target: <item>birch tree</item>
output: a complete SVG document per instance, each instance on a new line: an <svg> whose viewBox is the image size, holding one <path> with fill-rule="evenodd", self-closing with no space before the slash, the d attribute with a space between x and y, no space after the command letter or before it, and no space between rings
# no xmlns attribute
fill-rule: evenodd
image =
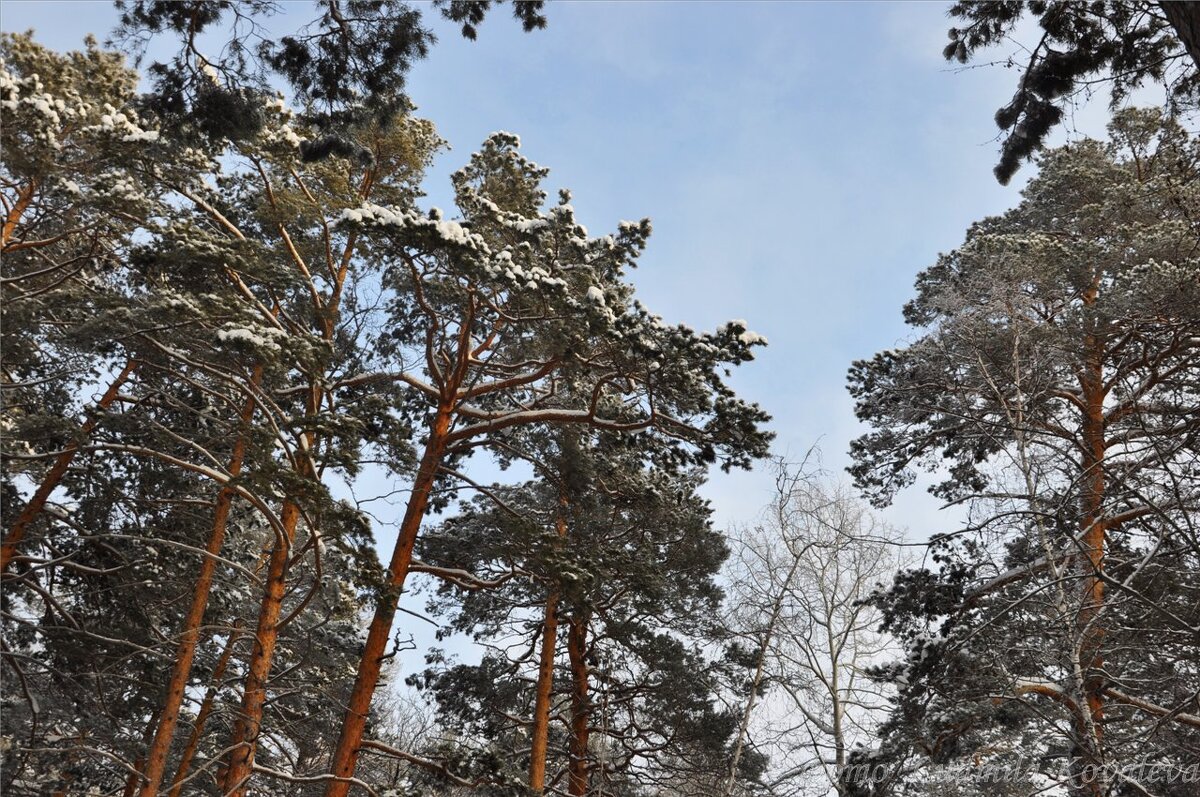
<svg viewBox="0 0 1200 797"><path fill-rule="evenodd" d="M880 613L867 600L884 583L890 581L900 562L897 533L877 519L849 490L810 468L775 460L776 493L758 525L744 530L736 537L726 626L748 667L747 689L739 709L740 722L722 794L738 794L745 776L737 768L744 754L769 760L769 768L759 776L759 786L771 794L845 794L841 776L852 750L870 742L886 714L888 692L868 676L870 668L882 662L890 641L878 632Z"/></svg>

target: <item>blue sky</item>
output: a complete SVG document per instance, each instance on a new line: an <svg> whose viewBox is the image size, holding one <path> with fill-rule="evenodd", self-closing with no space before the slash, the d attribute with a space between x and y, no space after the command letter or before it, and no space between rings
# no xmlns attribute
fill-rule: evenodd
<svg viewBox="0 0 1200 797"><path fill-rule="evenodd" d="M427 184L431 204L449 206L448 176L492 130L520 133L527 156L552 169L549 188L569 187L578 216L595 235L614 228L619 219L653 218L655 234L635 278L643 302L668 320L708 328L733 318L744 318L772 344L734 377L739 390L774 415L780 453L800 456L818 440L831 470L845 467L847 442L859 432L843 382L850 361L902 343L907 333L899 314L917 272L960 241L970 222L1014 205L1029 166L1006 188L990 177L997 151L992 113L1010 97L1017 75L1000 67L955 70L940 57L949 24L945 3L565 2L550 4L548 29L524 35L503 6L488 18L472 43L430 14L441 41L411 74L410 90L422 116L432 119L454 149L441 156ZM35 28L39 40L59 50L78 46L86 32L105 38L116 17L109 2L3 0L0 27L9 31ZM722 524L750 522L770 494L772 479L761 472L715 476L708 490ZM914 488L883 514L917 540L954 526L930 498ZM309 3L289 2L283 17L265 21L274 30L289 31L308 18ZM1073 121L1080 132L1101 134L1107 109L1097 100Z"/></svg>

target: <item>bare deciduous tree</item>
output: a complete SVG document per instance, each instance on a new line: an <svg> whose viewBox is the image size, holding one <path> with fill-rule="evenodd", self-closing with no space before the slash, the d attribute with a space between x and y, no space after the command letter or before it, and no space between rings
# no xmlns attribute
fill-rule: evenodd
<svg viewBox="0 0 1200 797"><path fill-rule="evenodd" d="M888 648L888 639L877 632L879 611L865 601L881 582L889 582L899 563L898 532L882 523L846 486L830 480L818 471L780 459L775 460L776 491L759 524L741 531L736 542L728 626L738 646L749 651L750 677L724 795L738 794L739 769L748 751L770 759L761 784L771 794L826 794L832 788L841 793L839 774L852 747L868 740L886 708L886 694L865 673Z"/></svg>

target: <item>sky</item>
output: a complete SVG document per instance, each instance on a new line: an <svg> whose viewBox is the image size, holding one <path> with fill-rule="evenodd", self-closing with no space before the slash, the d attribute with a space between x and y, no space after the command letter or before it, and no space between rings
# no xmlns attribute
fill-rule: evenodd
<svg viewBox="0 0 1200 797"><path fill-rule="evenodd" d="M843 470L849 441L860 433L844 383L850 362L902 344L912 335L900 317L916 274L961 242L969 223L1013 206L1033 168L1026 166L1007 188L991 176L998 148L992 114L1011 97L1017 73L995 65L962 70L942 59L949 3L641 2L554 2L547 7L548 29L525 34L503 6L489 14L474 43L459 36L456 27L427 14L441 40L410 74L409 89L421 115L432 120L452 148L440 156L425 185L430 204L450 206L449 175L492 130L519 133L525 155L551 169L548 189L570 188L578 217L594 235L614 230L619 220L651 217L655 232L633 278L643 303L669 321L708 329L734 318L744 319L771 344L733 376L738 391L773 414L778 453L796 460L818 443L828 470ZM78 47L87 32L106 38L116 14L106 0L2 0L0 30L35 29L37 40L58 50ZM752 522L774 486L766 467L750 473L716 474L706 489L722 527ZM915 541L955 527L956 515L938 511L937 501L913 487L881 514ZM1093 101L1072 119L1073 135L1104 133L1105 102ZM311 4L293 1L265 26L288 33L308 19Z"/></svg>

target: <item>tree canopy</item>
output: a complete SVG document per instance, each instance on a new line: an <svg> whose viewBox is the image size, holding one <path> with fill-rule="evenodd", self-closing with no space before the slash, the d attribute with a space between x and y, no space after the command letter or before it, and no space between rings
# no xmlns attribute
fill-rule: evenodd
<svg viewBox="0 0 1200 797"><path fill-rule="evenodd" d="M900 687L899 705L884 732L892 755L918 753L937 765L968 755L1020 757L1035 743L1043 760L1038 770L1078 794L1110 794L1112 767L1149 760L1187 765L1200 720L1193 708L1197 636L1189 596L1195 594L1197 417L1200 276L1196 256L1195 139L1156 112L1128 111L1113 119L1110 143L1091 141L1046 153L1016 209L973 225L965 243L920 275L905 318L924 333L911 344L855 364L849 377L859 416L874 428L853 443L855 481L883 504L923 466L944 478L932 488L940 497L971 506L972 525L962 533L934 540L934 567L902 572L891 591L877 597L888 630L907 644L907 659L879 675Z"/></svg>
<svg viewBox="0 0 1200 797"><path fill-rule="evenodd" d="M1113 109L1119 108L1132 91L1148 81L1165 84L1171 104L1177 107L1194 108L1200 96L1200 14L1193 3L1114 0L1103 2L1006 0L998 2L957 2L950 8L950 15L959 21L950 29L944 57L964 64L984 51L1008 40L1023 21L1032 18L1039 26L1037 43L1024 49L1020 58L1009 57L1005 65L1020 67L1017 88L1011 101L996 112L995 122L1004 132L996 178L1006 184L1024 162L1041 149L1052 129L1062 122L1065 110L1081 93L1088 96L1101 84L1108 84Z"/></svg>
<svg viewBox="0 0 1200 797"><path fill-rule="evenodd" d="M1196 6L1170 3L957 3L947 56L966 62L1035 21L1042 33L998 122L1009 132L997 175L1006 180L1026 157L1038 168L1011 209L972 223L961 243L920 272L903 313L911 337L850 367L849 392L862 432L849 446L851 485L772 453L771 416L738 387L768 341L740 318L699 330L648 308L633 269L653 267L649 218L586 229L575 201L513 132L491 132L450 176L447 208L431 206L427 172L448 144L405 96L412 66L432 47L431 12L472 40L497 0L318 0L300 29L265 35L275 0L124 1L116 37L136 57L164 40L175 55L140 71L89 37L79 52L55 53L29 34L0 34L0 782L13 795L396 797L975 797L1193 797L1200 753L1200 143L1187 124L1197 88ZM1115 104L1106 138L1043 149L1065 106L1100 81L1110 82ZM920 481L963 522L945 534L893 527L887 509ZM721 527L726 473L754 469L774 482L752 522ZM1141 83L1166 83L1173 99L1162 109L1118 108ZM513 0L506 8L526 33L546 25L541 0ZM806 349L781 366L810 375ZM736 214L722 232L748 230Z"/></svg>

